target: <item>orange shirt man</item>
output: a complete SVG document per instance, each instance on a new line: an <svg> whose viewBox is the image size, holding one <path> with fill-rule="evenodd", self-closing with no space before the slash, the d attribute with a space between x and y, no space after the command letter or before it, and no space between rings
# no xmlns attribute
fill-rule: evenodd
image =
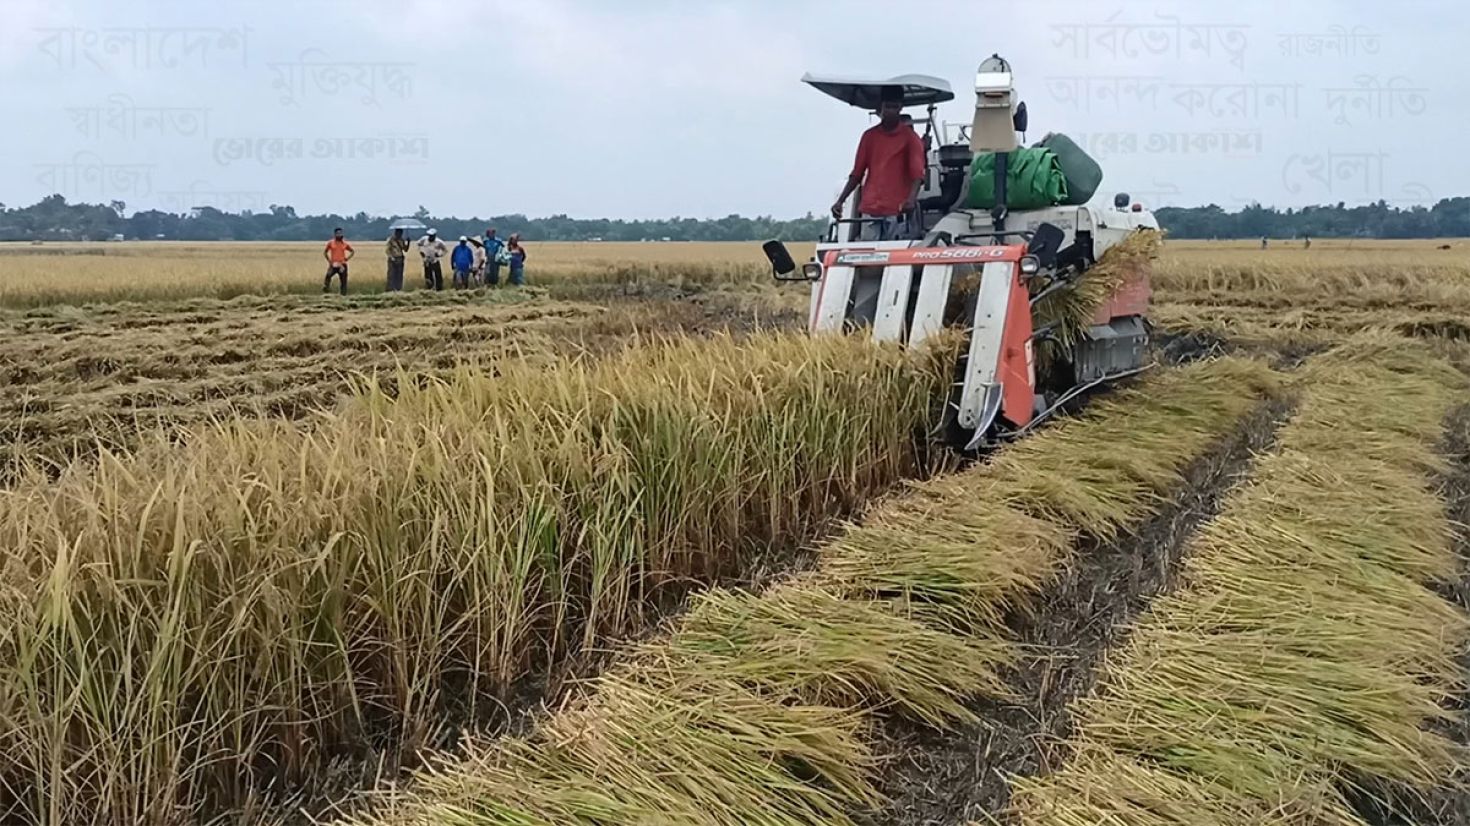
<svg viewBox="0 0 1470 826"><path fill-rule="evenodd" d="M347 295L348 269L348 263L355 254L352 245L345 240L343 231L340 227L335 229L333 238L327 242L324 251L324 257L329 265L324 281L323 292L329 292L334 275L340 277L340 291L342 295Z"/></svg>

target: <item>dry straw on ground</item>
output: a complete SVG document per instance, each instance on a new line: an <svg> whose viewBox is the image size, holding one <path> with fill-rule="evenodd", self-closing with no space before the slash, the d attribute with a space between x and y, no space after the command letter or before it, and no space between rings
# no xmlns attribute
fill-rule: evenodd
<svg viewBox="0 0 1470 826"><path fill-rule="evenodd" d="M865 729L878 709L944 727L971 718L962 698L1003 692L994 671L1009 660L1000 617L1067 563L1071 541L1078 533L1110 533L1149 513L1186 464L1227 432L1279 384L1262 364L1231 360L1171 371L1009 449L993 464L923 484L877 508L820 553L818 567L759 595L714 591L700 599L668 638L648 643L533 735L472 746L468 757L448 757L353 822L364 824L696 824L843 824L879 803ZM1078 508L1078 495L1058 496L1051 476L1062 462L1085 469L1075 487L1095 506ZM1077 442L1105 437L1110 449L1076 452ZM1148 462L1116 461L1116 455L1152 452Z"/></svg>
<svg viewBox="0 0 1470 826"><path fill-rule="evenodd" d="M610 306L547 299L542 290L519 290L331 296L283 296L110 305L100 308L52 307L24 312L0 311L0 484L7 484L29 463L48 473L74 456L91 456L99 448L128 449L149 429L187 425L244 414L303 419L347 393L354 374L391 375L397 368L439 376L462 364L493 368L508 359L547 364L562 356L599 356L673 333L703 334L774 327L797 315L773 315L745 297L706 295L701 302L661 300L623 301Z"/></svg>
<svg viewBox="0 0 1470 826"><path fill-rule="evenodd" d="M1352 794L1380 795L1396 786L1425 789L1444 781L1466 754L1429 729L1460 677L1455 659L1470 632L1470 621L1429 586L1456 576L1449 525L1427 475L1441 466L1433 451L1445 413L1465 389L1464 378L1421 346L1390 337L1359 338L1307 365L1304 404L1280 435L1280 453L1261 458L1250 482L1231 496L1222 512L1193 542L1182 591L1157 601L1107 668L1101 690L1077 709L1081 722L1075 760L1054 775L1017 782L1018 807L1027 823L1066 826L1115 823L1141 826L1238 822L1266 824L1363 824L1348 802Z"/></svg>

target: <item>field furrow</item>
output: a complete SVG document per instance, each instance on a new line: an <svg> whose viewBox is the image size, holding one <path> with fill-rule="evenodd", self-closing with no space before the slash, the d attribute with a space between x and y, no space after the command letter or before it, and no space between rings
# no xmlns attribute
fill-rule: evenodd
<svg viewBox="0 0 1470 826"><path fill-rule="evenodd" d="M977 722L972 697L1001 698L1011 691L1001 675L1019 659L1007 622L1076 563L1080 538L1103 542L1136 529L1161 509L1189 466L1248 420L1280 387L1280 377L1258 361L1224 360L1169 370L1003 451L986 465L924 483L868 512L862 523L819 550L816 566L761 593L714 590L698 598L668 636L645 644L529 736L470 743L461 754L444 757L349 822L364 824L460 823L465 824L847 824L882 807L876 725L895 716L942 729Z"/></svg>
<svg viewBox="0 0 1470 826"><path fill-rule="evenodd" d="M1179 591L1156 600L1108 663L1098 690L1074 706L1079 725L1067 764L1049 776L1016 779L1016 811L1023 823L1052 826L1214 824L1356 824L1385 822L1379 809L1442 786L1466 754L1439 730L1458 681L1470 617L1434 589L1463 575L1450 543L1453 532L1432 476L1447 469L1436 449L1446 413L1464 391L1465 379L1422 346L1383 336L1357 339L1307 363L1300 410L1281 431L1279 452L1260 458L1255 472L1190 545Z"/></svg>

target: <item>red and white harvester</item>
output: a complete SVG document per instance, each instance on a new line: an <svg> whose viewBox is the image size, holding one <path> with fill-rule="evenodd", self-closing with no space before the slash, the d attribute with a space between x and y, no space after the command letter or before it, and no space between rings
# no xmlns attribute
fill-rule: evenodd
<svg viewBox="0 0 1470 826"><path fill-rule="evenodd" d="M1006 158L1021 146L1017 135L1026 129L1026 106L1017 100L1009 64L996 55L979 66L973 121L956 128L957 140L950 142L949 126L936 130L936 106L955 97L945 80L921 75L868 79L805 77L804 82L849 105L874 111L885 87L902 87L904 106L927 106L928 117L912 121L922 127L928 166L915 211L885 240L859 240L875 236L871 221L856 215L861 191L855 192L819 242L813 260L799 267L780 241L763 245L780 281L811 281L809 329L813 334L865 331L876 339L916 347L948 327L967 333L947 406L945 426L956 446L969 451L1023 433L1084 391L1145 369L1150 361L1147 315L1151 292L1146 262L1136 263L1075 335L1057 336L1056 323L1038 319L1034 309L1061 291L1074 290L1105 252L1141 229L1158 230L1154 215L1120 193L1109 207L1062 205L1013 211L1006 208ZM966 208L972 161L983 152L994 154L994 205L989 208ZM1046 375L1038 376L1036 353L1044 341L1048 351Z"/></svg>

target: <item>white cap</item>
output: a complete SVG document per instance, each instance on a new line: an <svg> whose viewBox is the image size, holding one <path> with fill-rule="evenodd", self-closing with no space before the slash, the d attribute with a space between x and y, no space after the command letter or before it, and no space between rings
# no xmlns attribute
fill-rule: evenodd
<svg viewBox="0 0 1470 826"><path fill-rule="evenodd" d="M460 236L459 241L462 242L467 242L468 238L465 236Z"/></svg>
<svg viewBox="0 0 1470 826"><path fill-rule="evenodd" d="M432 228L430 229L429 229L427 234L431 236L437 235L437 230Z"/></svg>

